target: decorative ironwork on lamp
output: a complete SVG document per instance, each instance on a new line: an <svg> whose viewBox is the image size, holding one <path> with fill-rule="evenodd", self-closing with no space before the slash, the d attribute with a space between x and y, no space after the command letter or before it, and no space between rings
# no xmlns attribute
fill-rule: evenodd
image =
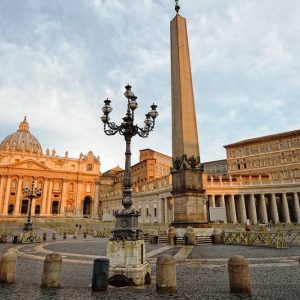
<svg viewBox="0 0 300 300"><path fill-rule="evenodd" d="M22 189L22 190L24 197L29 198L29 205L27 215L27 221L24 225L23 231L27 232L28 231L32 231L32 215L31 217L32 201L33 199L41 196L42 190L43 189L35 188L34 187L35 184L33 180L31 186L31 190L27 187Z"/></svg>
<svg viewBox="0 0 300 300"><path fill-rule="evenodd" d="M141 239L141 230L138 229L138 220L139 212L134 210L131 196L132 192L131 163L131 140L133 136L137 135L143 138L147 138L150 132L154 129L155 123L158 113L156 109L158 107L154 103L151 105L151 109L145 116L144 126L140 127L134 123L134 113L138 106L137 98L132 91L132 88L129 84L125 86L124 96L127 98L127 111L122 123L119 125L110 121L109 115L113 109L110 105L111 101L108 99L104 100L104 105L102 109L103 115L101 119L104 124L104 130L105 134L110 136L118 133L124 136L126 143L125 162L124 187L122 199L122 204L124 208L120 210L115 210L114 215L116 218L116 225L113 231L113 240L134 240Z"/></svg>

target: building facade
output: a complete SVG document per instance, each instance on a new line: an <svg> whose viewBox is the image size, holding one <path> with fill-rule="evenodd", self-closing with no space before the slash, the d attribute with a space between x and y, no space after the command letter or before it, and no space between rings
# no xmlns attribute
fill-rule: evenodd
<svg viewBox="0 0 300 300"><path fill-rule="evenodd" d="M172 163L172 157L150 149L144 149L140 151L140 161L136 164L132 166L132 181L133 197L135 204L135 208L140 211L141 216L145 219L141 221L147 223L161 222L167 220L171 221L173 218L173 213L171 205L169 204L168 208L164 208L165 212L163 217L157 212L161 211L161 206L165 207L161 199L165 197L166 198L171 199L170 194L171 181L170 170ZM119 166L102 174L97 184L99 199L99 211L101 211L101 218L104 220L114 220L113 213L116 209L121 209L121 200L123 188L124 172Z"/></svg>
<svg viewBox="0 0 300 300"><path fill-rule="evenodd" d="M289 179L295 179L300 178L300 130L295 130L256 138L248 139L224 146L227 154L228 170L228 174L269 174L274 180Z"/></svg>
<svg viewBox="0 0 300 300"><path fill-rule="evenodd" d="M300 188L300 178L297 174L299 150L299 131L293 131L239 142L226 146L227 159L203 164L204 172L202 176L203 185L207 195L205 211L210 221L214 222L211 217L211 211L216 208L220 208L224 210L225 217L220 221L226 223L244 223L249 222L253 224L262 223L300 223L300 210L299 206ZM153 180L149 179L139 187L133 189L133 200L135 209L141 211L140 223L165 223L170 224L174 219L174 200L171 193L172 189L172 176L169 174ZM105 220L113 220L113 210L121 208L122 188L122 182L113 178L108 183L103 175L98 186L101 216ZM261 147L265 149L274 149L275 145L279 148L271 155L260 150L259 154L246 155L247 151ZM277 157L272 165L253 164L265 155L265 159L273 155ZM237 164L244 159L249 164L251 160L253 168L242 167L238 168ZM279 151L281 159L283 147L286 147L284 153L286 160L279 159ZM293 170L293 172L285 173L281 170ZM290 174L290 176L283 176L283 174ZM276 172L282 175L277 177Z"/></svg>
<svg viewBox="0 0 300 300"><path fill-rule="evenodd" d="M42 189L41 196L33 200L32 211L32 216L49 217L98 217L104 220L114 220L113 212L117 209L121 209L121 204L124 174L124 169L117 167L101 174L99 157L90 152L86 155L80 154L79 158L69 158L67 151L64 156L58 156L55 150L43 152L41 145L35 137L30 133L28 123L25 118L20 124L18 130L5 138L0 145L0 217L15 217L24 216L28 213L29 199L23 197L22 189L26 187L30 188L33 180L35 186ZM296 174L299 167L299 145L300 131L293 131L239 142L226 146L227 160L203 163L204 172L201 179L207 196L205 210L209 220L214 223L211 217L211 211L216 208L224 209L225 218L219 221L227 223L265 223L300 223L299 199L300 195L300 177ZM141 215L139 219L141 223L161 223L170 224L174 219L174 199L171 194L172 188L172 177L170 170L172 163L171 157L150 149L142 149L140 153L140 161L132 167L133 199L135 209L139 211ZM254 162L271 157L274 156L274 164L270 165ZM278 149L268 154L261 149L274 149L275 145ZM237 167L245 158L246 166ZM288 173L280 172L283 170L289 171ZM282 159L283 152L286 159ZM276 172L282 175L277 177Z"/></svg>
<svg viewBox="0 0 300 300"><path fill-rule="evenodd" d="M80 154L78 159L68 157L68 152L66 151L63 157L58 156L53 148L51 152L47 149L44 154L42 148L39 142L29 131L29 125L25 117L19 126L18 130L4 138L0 145L0 216L21 216L27 214L29 206L29 199L23 197L22 189L26 187L30 189L33 181L35 187L42 189L41 196L33 200L32 207L32 215L48 217L51 216L98 216L98 201L94 201L99 197L96 194L95 183L99 176L100 160L91 151L86 155Z"/></svg>

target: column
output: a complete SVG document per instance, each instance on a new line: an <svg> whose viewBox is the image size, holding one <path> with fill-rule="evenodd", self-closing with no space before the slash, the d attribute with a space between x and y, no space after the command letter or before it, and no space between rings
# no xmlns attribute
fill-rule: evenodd
<svg viewBox="0 0 300 300"><path fill-rule="evenodd" d="M215 195L210 195L210 199L209 204L210 207L215 207L216 206L215 199Z"/></svg>
<svg viewBox="0 0 300 300"><path fill-rule="evenodd" d="M41 214L44 215L47 213L47 195L48 191L49 181L50 180L46 179L44 181L42 193L41 210Z"/></svg>
<svg viewBox="0 0 300 300"><path fill-rule="evenodd" d="M257 222L257 213L256 209L255 196L256 195L252 194L250 196L250 213L251 217L250 217L252 222L254 223L252 224L256 224Z"/></svg>
<svg viewBox="0 0 300 300"><path fill-rule="evenodd" d="M282 196L282 201L283 215L285 223L291 223L290 218L289 209L287 199L286 193L283 193Z"/></svg>
<svg viewBox="0 0 300 300"><path fill-rule="evenodd" d="M2 211L2 203L3 205L2 201L3 197L4 185L4 176L2 176L0 182L0 215Z"/></svg>
<svg viewBox="0 0 300 300"><path fill-rule="evenodd" d="M53 181L51 178L49 186L48 194L47 199L48 197L47 201L46 214L49 215L51 214L51 209L52 197Z"/></svg>
<svg viewBox="0 0 300 300"><path fill-rule="evenodd" d="M246 212L245 201L244 194L241 194L239 198L240 205L240 209L241 223L246 224L246 220L247 218Z"/></svg>
<svg viewBox="0 0 300 300"><path fill-rule="evenodd" d="M168 221L168 199L166 196L164 199L163 197L164 205L164 223L166 224L170 223Z"/></svg>
<svg viewBox="0 0 300 300"><path fill-rule="evenodd" d="M220 201L220 207L225 207L225 197L223 194L219 196L221 197Z"/></svg>
<svg viewBox="0 0 300 300"><path fill-rule="evenodd" d="M75 213L77 216L80 215L81 201L81 196L82 186L82 182L78 181L77 186L77 191L75 205L75 209L74 207Z"/></svg>
<svg viewBox="0 0 300 300"><path fill-rule="evenodd" d="M7 180L5 194L4 200L2 213L4 214L2 215L7 215L8 213L8 204L10 193L11 178L9 175Z"/></svg>
<svg viewBox="0 0 300 300"><path fill-rule="evenodd" d="M36 198L33 198L32 201L31 211L31 215L34 216L35 214L35 208L36 202ZM34 189L37 188L37 180L34 180L34 187L33 187Z"/></svg>
<svg viewBox="0 0 300 300"><path fill-rule="evenodd" d="M19 177L18 182L17 190L16 199L14 210L14 215L19 215L20 213L20 203L21 199L22 189L23 178L21 177Z"/></svg>
<svg viewBox="0 0 300 300"><path fill-rule="evenodd" d="M98 218L99 216L98 212L99 202L99 183L97 182L95 182L95 191L94 196L95 198L93 204L92 213L92 217L94 218ZM117 194L118 196L118 193Z"/></svg>
<svg viewBox="0 0 300 300"><path fill-rule="evenodd" d="M276 196L273 192L271 195L271 207L272 217L272 221L276 224L280 223L279 222L279 218L277 205Z"/></svg>
<svg viewBox="0 0 300 300"><path fill-rule="evenodd" d="M220 203L220 207L224 207L225 211L225 217L224 224L227 223L226 207L225 204L225 197L222 193Z"/></svg>
<svg viewBox="0 0 300 300"><path fill-rule="evenodd" d="M67 195L67 181L63 180L62 191L62 195L60 209L60 214L63 214L64 216L65 212L66 201Z"/></svg>
<svg viewBox="0 0 300 300"><path fill-rule="evenodd" d="M237 223L236 210L235 206L234 195L230 195L229 197L230 211L230 218L231 222L235 224Z"/></svg>
<svg viewBox="0 0 300 300"><path fill-rule="evenodd" d="M300 222L300 211L299 202L298 193L296 192L293 193L294 205L295 213L296 221L299 225Z"/></svg>
<svg viewBox="0 0 300 300"><path fill-rule="evenodd" d="M268 223L268 218L266 204L265 198L264 194L261 194L260 197L260 206L259 204L260 210L260 217L262 222L266 224Z"/></svg>

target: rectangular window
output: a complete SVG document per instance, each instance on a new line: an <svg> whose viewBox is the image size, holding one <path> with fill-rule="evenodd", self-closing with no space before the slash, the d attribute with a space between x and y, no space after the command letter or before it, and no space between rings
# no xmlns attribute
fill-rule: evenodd
<svg viewBox="0 0 300 300"><path fill-rule="evenodd" d="M154 217L157 217L157 209L158 208L154 207Z"/></svg>
<svg viewBox="0 0 300 300"><path fill-rule="evenodd" d="M146 215L148 218L149 214L149 208L146 208Z"/></svg>

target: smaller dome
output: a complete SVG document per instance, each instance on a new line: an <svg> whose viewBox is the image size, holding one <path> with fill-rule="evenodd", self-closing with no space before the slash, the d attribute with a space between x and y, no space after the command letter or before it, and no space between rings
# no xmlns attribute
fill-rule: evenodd
<svg viewBox="0 0 300 300"><path fill-rule="evenodd" d="M38 140L30 133L29 129L29 125L27 121L25 116L23 121L20 123L19 128L17 131L9 135L1 142L0 146L0 150L12 150L21 151L32 152L38 154L38 153L42 153L42 148Z"/></svg>

